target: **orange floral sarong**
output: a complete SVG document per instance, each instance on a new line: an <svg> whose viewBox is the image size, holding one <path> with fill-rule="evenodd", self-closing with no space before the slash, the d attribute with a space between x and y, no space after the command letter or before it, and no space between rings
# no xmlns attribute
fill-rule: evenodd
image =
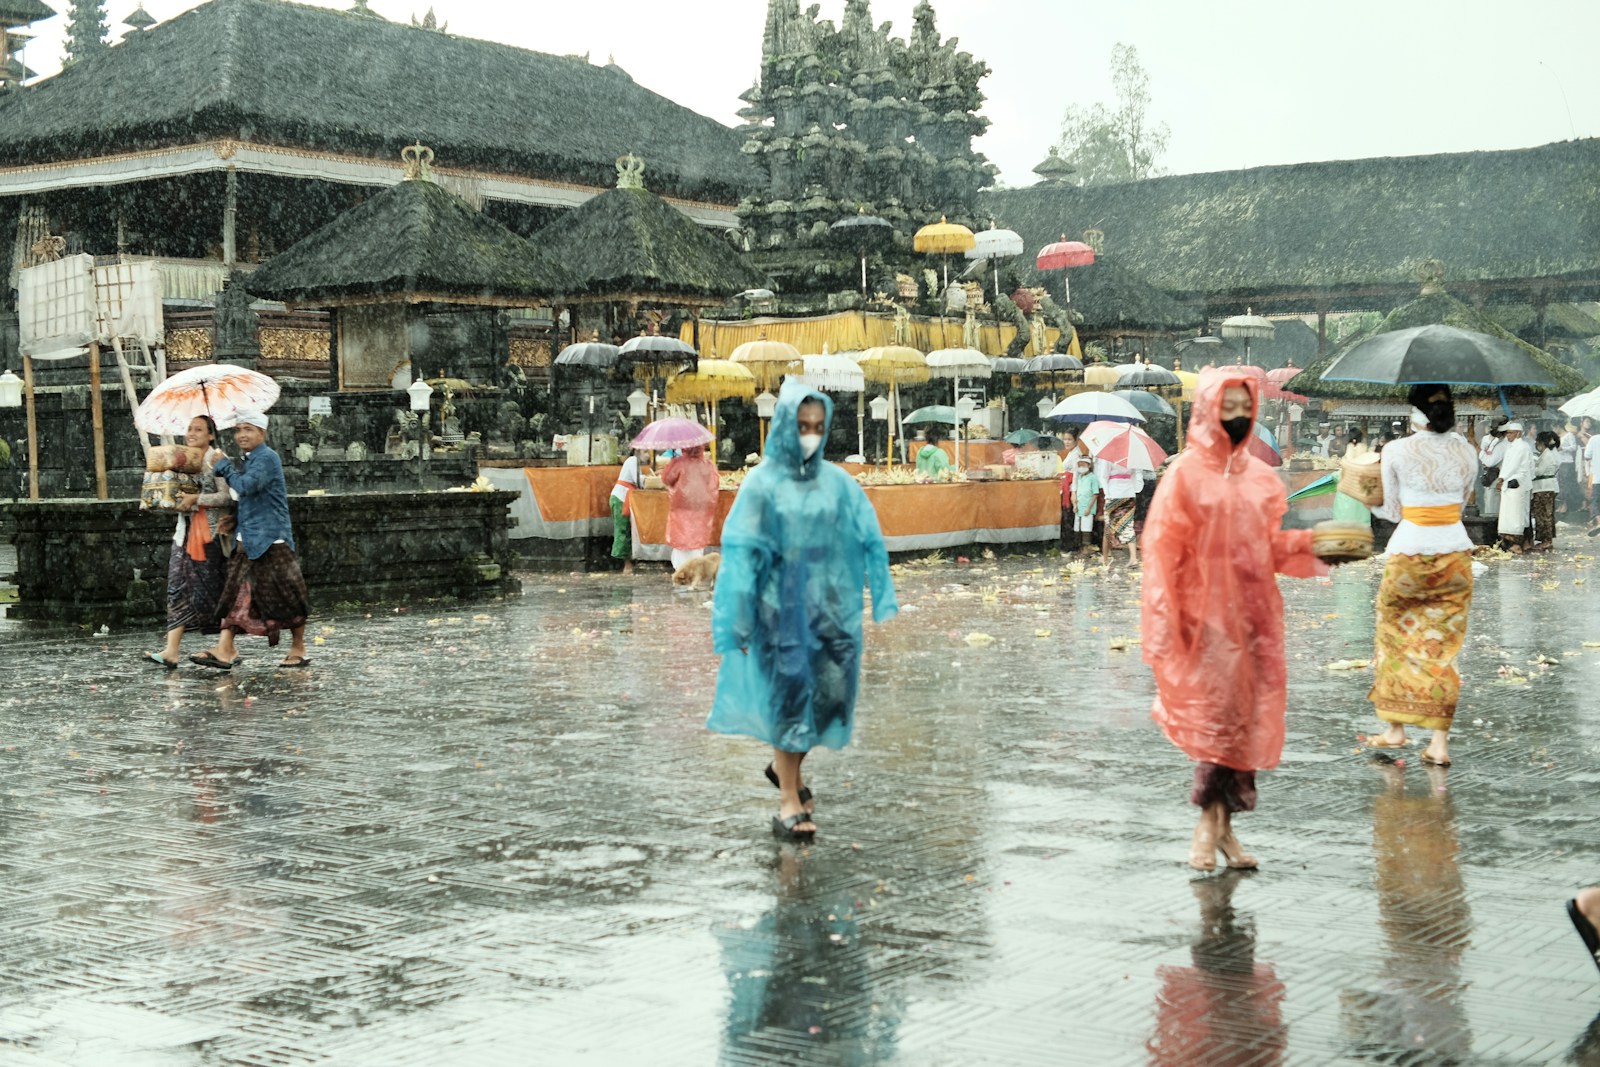
<svg viewBox="0 0 1600 1067"><path fill-rule="evenodd" d="M1369 696L1381 720L1439 730L1450 729L1459 697L1460 676L1455 664L1466 636L1473 581L1469 551L1435 555L1390 555L1376 602L1377 627L1374 682Z"/></svg>

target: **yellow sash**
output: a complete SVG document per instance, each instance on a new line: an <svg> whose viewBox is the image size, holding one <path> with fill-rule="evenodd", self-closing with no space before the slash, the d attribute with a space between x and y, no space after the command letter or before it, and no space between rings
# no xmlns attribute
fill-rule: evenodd
<svg viewBox="0 0 1600 1067"><path fill-rule="evenodd" d="M1440 527L1458 524L1462 518L1462 505L1435 505L1433 506L1406 506L1402 508L1402 516L1404 520L1421 527Z"/></svg>

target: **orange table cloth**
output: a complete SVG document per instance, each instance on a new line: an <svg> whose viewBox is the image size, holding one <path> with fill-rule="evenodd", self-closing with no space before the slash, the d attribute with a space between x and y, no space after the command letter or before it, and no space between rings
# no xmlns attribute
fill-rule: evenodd
<svg viewBox="0 0 1600 1067"><path fill-rule="evenodd" d="M1051 480L866 487L866 493L877 514L887 547L893 552L926 551L977 544L1007 544L1056 540L1060 531L1060 482ZM664 560L671 555L666 543L667 495L664 491L636 491L633 506L635 559ZM720 544L721 527L738 493L724 489L720 494L713 543Z"/></svg>

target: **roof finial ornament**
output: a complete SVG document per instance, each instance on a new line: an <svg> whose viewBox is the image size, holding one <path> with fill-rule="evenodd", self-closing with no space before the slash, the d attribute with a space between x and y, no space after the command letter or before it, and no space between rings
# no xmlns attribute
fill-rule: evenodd
<svg viewBox="0 0 1600 1067"><path fill-rule="evenodd" d="M1436 258L1429 258L1421 263L1417 270L1417 276L1422 285L1420 295L1429 295L1444 291L1443 283L1446 271L1445 266L1442 261Z"/></svg>
<svg viewBox="0 0 1600 1067"><path fill-rule="evenodd" d="M404 181L434 181L431 168L436 155L432 149L417 143L403 149L400 155L405 166Z"/></svg>
<svg viewBox="0 0 1600 1067"><path fill-rule="evenodd" d="M645 189L643 178L645 168L645 163L630 152L616 160L618 189Z"/></svg>

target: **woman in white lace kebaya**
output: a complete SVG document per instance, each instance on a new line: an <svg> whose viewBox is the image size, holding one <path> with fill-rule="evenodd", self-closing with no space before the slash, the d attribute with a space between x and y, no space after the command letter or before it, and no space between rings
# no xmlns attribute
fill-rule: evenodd
<svg viewBox="0 0 1600 1067"><path fill-rule="evenodd" d="M1367 740L1371 747L1389 748L1407 745L1406 725L1432 729L1432 738L1422 756L1423 763L1449 766L1448 735L1459 698L1460 678L1455 663L1464 642L1473 587L1471 540L1460 518L1473 490L1478 469L1478 451L1454 430L1455 414L1448 385L1416 385L1409 392L1414 433L1385 447L1382 458L1384 503L1372 513L1398 525L1388 544L1388 561L1376 603L1377 627L1373 685L1369 697L1388 730Z"/></svg>

